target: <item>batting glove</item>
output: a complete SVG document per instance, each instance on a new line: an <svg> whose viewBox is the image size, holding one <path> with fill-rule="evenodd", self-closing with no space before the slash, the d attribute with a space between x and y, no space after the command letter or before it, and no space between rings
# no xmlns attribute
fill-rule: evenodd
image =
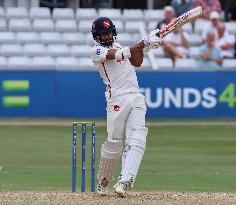
<svg viewBox="0 0 236 205"><path fill-rule="evenodd" d="M162 44L163 40L163 39L155 35L160 31L158 29L156 30L151 31L149 35L145 36L143 39L145 47L145 49L149 50L155 48L157 48Z"/></svg>

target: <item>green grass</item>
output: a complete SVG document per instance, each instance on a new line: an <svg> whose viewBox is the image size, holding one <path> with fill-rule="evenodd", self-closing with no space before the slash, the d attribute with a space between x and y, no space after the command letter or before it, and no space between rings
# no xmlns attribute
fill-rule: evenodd
<svg viewBox="0 0 236 205"><path fill-rule="evenodd" d="M135 184L135 191L187 191L236 192L236 126L202 127L164 127L149 127L149 132L147 140L147 149L139 172ZM35 126L0 126L0 191L71 191L71 127ZM106 127L97 127L96 131L97 147L96 145L97 163L100 156L100 146L106 137ZM89 182L89 168L90 164L88 162L87 167L87 182ZM89 162L90 155L88 152L87 158ZM80 181L80 175L78 174L78 181ZM80 156L80 145L79 152L77 156ZM78 166L78 172L80 171L80 166Z"/></svg>

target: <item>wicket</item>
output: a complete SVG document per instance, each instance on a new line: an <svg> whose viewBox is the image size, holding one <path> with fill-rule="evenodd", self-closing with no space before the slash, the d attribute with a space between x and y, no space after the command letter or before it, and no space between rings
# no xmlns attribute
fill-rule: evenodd
<svg viewBox="0 0 236 205"><path fill-rule="evenodd" d="M86 139L87 125L91 125L91 138L92 136L91 143L91 192L95 192L95 123L89 122L73 122L72 127L72 175L72 192L76 192L76 142L78 127L81 125L82 132L81 137L82 142L81 149L81 175L81 192L85 192L85 188L86 180L85 181L86 173Z"/></svg>

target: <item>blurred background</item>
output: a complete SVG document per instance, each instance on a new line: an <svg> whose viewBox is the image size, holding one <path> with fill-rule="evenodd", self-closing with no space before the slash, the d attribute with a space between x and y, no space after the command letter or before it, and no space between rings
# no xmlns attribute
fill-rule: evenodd
<svg viewBox="0 0 236 205"><path fill-rule="evenodd" d="M93 21L100 16L109 16L114 23L118 32L117 41L125 47L141 39L153 29L160 28L167 24L174 18L199 5L203 7L203 15L193 22L186 25L167 36L162 46L146 54L141 68L137 70L141 90L145 95L148 108L147 118L203 118L236 117L235 102L236 65L235 52L236 21L236 1L202 0L179 0L165 1L151 0L135 2L120 0L0 0L0 9L0 117L64 117L87 118L102 118L106 117L104 92L105 88L95 66L91 63L90 54L94 42L90 30ZM209 45L213 45L211 51L208 50Z"/></svg>

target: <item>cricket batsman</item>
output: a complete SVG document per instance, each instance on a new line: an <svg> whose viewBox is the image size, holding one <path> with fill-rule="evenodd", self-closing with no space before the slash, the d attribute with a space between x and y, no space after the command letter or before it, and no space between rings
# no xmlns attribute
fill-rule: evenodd
<svg viewBox="0 0 236 205"><path fill-rule="evenodd" d="M151 49L159 47L163 40L155 35L159 30L153 31L148 35L138 42L128 47L122 47L116 40L117 32L114 24L108 17L100 17L92 23L92 34L95 41L95 45L92 49L91 58L94 63L98 68L101 76L106 86L106 90L105 94L107 103L107 131L108 135L106 141L102 144L101 151L101 158L97 175L98 179L97 192L102 195L106 195L109 192L108 185L112 180L117 162L122 155L122 164L121 173L114 187L115 191L120 197L124 197L127 190L132 188L138 171L146 148L146 138L148 133L148 129L145 125L145 121L146 107L144 97L140 92L135 70L135 68L140 67L143 61L143 53L147 52ZM125 138L125 143L122 142Z"/></svg>

